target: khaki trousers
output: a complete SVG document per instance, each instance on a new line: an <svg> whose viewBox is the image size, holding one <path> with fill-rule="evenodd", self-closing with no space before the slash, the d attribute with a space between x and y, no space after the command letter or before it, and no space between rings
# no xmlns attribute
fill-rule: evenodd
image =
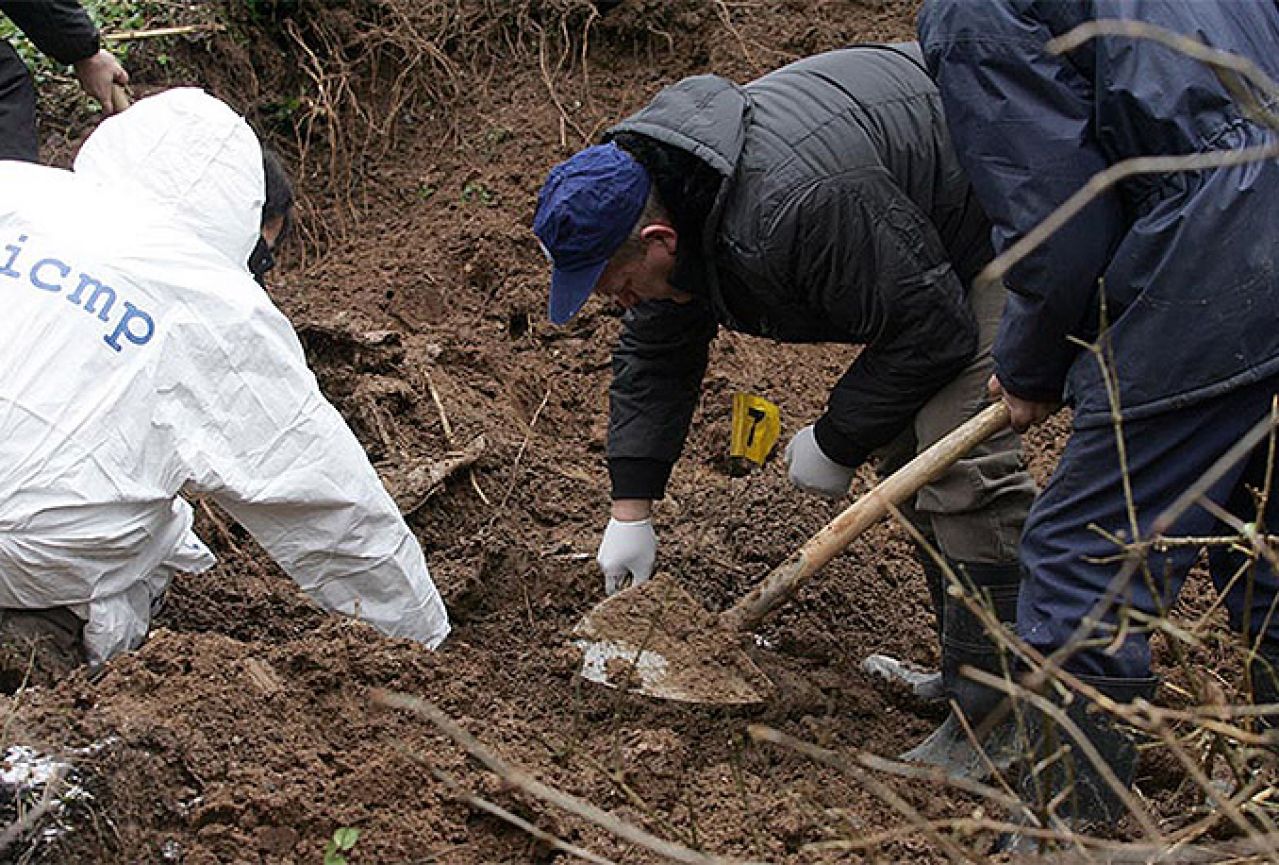
<svg viewBox="0 0 1279 865"><path fill-rule="evenodd" d="M952 562L1003 564L1017 562L1019 537L1037 491L1035 483L1026 470L1019 436L1008 428L972 450L942 477L922 489L902 510L904 516ZM987 385L994 368L991 350L1005 302L1005 288L997 283L984 289L971 288L968 299L979 325L979 353L972 363L919 410L912 425L878 453L878 473L884 478L908 462L915 455L988 406Z"/></svg>

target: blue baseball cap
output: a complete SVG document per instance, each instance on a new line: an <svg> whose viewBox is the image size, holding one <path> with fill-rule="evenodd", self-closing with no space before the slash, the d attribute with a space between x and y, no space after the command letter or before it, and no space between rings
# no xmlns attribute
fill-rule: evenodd
<svg viewBox="0 0 1279 865"><path fill-rule="evenodd" d="M641 215L648 197L650 182L647 172L631 155L612 143L588 147L552 169L539 195L533 229L553 267L548 309L549 320L558 325L564 324L583 307L612 255L621 247Z"/></svg>

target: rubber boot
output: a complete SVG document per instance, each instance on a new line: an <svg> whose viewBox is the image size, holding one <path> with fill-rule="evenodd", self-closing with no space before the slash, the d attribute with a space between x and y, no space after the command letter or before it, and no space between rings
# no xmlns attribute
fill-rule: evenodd
<svg viewBox="0 0 1279 865"><path fill-rule="evenodd" d="M1072 736L1047 715L1023 704L1028 744L1018 785L1020 796L1039 816L1040 824L1075 831L1089 824L1113 824L1129 813L1118 793L1109 785ZM1079 728L1123 787L1130 789L1137 765L1137 742L1121 722L1077 693L1064 710L1067 717ZM1126 679L1082 675L1077 677L1117 703L1128 704L1139 698L1149 700L1154 694L1159 680L1152 678ZM1032 852L1043 846L1038 838L1010 832L997 841L996 852Z"/></svg>
<svg viewBox="0 0 1279 865"><path fill-rule="evenodd" d="M874 654L865 658L862 663L862 671L881 678L910 692L916 698L926 703L942 703L948 698L942 671L922 668L888 655ZM945 600L945 575L943 567L928 550L919 547L916 554L922 568L935 615L935 629L941 643Z"/></svg>
<svg viewBox="0 0 1279 865"><path fill-rule="evenodd" d="M944 606L942 633L942 676L947 696L953 700L971 729L976 732L986 718L1004 699L1003 692L980 685L961 674L961 669L967 666L998 676L1006 675L1008 662L999 645L987 632L981 620L961 602L948 600ZM1002 770L1010 765L1016 750L1013 746L1014 725L1010 716L985 735L980 752L973 743L953 708L941 725L921 743L900 756L902 760L938 766L954 777L980 780L989 777L991 764ZM997 565L965 564L956 572L986 599L998 621L1008 626L1015 622L1020 580L1020 566L1015 563Z"/></svg>

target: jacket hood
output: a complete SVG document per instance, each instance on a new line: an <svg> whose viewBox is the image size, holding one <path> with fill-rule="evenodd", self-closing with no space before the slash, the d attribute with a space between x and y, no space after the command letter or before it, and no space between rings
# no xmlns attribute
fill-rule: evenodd
<svg viewBox="0 0 1279 865"><path fill-rule="evenodd" d="M73 164L76 177L120 189L120 195L148 197L175 222L185 227L238 266L246 261L258 238L265 191L261 145L247 123L226 104L196 88L178 88L140 100L127 110L103 121L84 143Z"/></svg>
<svg viewBox="0 0 1279 865"><path fill-rule="evenodd" d="M623 131L635 132L691 152L725 177L731 177L744 145L749 99L743 88L724 78L712 74L687 78L662 90L647 106L610 129L610 135Z"/></svg>

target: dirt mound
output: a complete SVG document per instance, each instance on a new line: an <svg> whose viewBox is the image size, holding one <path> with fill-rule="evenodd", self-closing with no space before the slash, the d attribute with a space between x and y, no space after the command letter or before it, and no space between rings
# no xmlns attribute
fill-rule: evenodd
<svg viewBox="0 0 1279 865"><path fill-rule="evenodd" d="M560 855L506 823L457 801L444 777L568 841L620 862L656 861L585 822L505 788L420 717L371 705L372 687L429 698L509 761L654 833L725 856L800 863L861 854L800 852L806 844L898 830L901 816L847 776L776 747L749 744L745 725L763 722L827 748L894 755L924 737L938 715L882 690L859 671L860 658L876 650L935 664L932 612L905 534L889 524L874 528L760 629L757 659L781 693L763 708L732 710L655 703L582 684L571 629L603 592L592 556L607 514L604 439L609 360L617 316L598 303L558 330L545 321L546 265L527 226L544 171L682 75L710 71L743 80L806 54L859 41L911 38L914 0L833 0L757 3L553 0L457 2L262 0L246 4L165 4L216 7L230 31L137 47L131 65L137 91L179 83L198 83L240 108L296 168L303 206L300 236L273 277L272 294L297 325L320 383L365 445L420 538L457 630L438 654L318 612L234 522L206 502L197 502L197 528L222 561L206 575L178 578L150 642L91 681L81 674L53 689L28 691L9 707L8 737L72 759L84 797L57 817L58 828L10 850L28 862L318 863L335 828L360 829L350 863L549 862ZM722 610L832 517L838 508L794 492L777 460L743 477L727 465L731 394L744 389L781 405L784 436L817 415L852 351L834 346L787 348L723 333L717 341L693 433L658 515L663 567L710 610ZM910 783L898 792L925 817L970 814L975 804L933 785ZM943 861L914 835L878 843L875 861ZM1057 425L1033 441L1033 467L1043 477L1064 430ZM68 129L60 158L84 129Z"/></svg>

